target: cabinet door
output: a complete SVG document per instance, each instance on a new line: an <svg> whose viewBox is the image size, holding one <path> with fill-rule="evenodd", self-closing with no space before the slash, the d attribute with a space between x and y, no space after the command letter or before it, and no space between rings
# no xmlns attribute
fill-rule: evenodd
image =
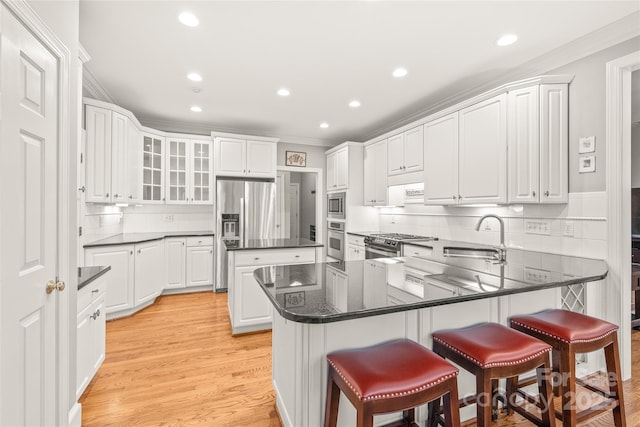
<svg viewBox="0 0 640 427"><path fill-rule="evenodd" d="M540 127L541 131L540 140L540 163L541 167L540 178L540 202L545 203L568 203L568 86L564 84L549 84L540 86Z"/></svg>
<svg viewBox="0 0 640 427"><path fill-rule="evenodd" d="M114 111L112 114L111 151L111 202L118 203L124 203L127 199L127 191L128 187L127 182L128 158L128 143L129 119L125 116Z"/></svg>
<svg viewBox="0 0 640 427"><path fill-rule="evenodd" d="M376 156L373 144L368 146L364 147L363 162L364 160L364 171L363 194L364 206L371 206L375 204L375 185L376 173L375 166Z"/></svg>
<svg viewBox="0 0 640 427"><path fill-rule="evenodd" d="M326 158L327 163L326 170L327 168L326 186L326 190L329 191L336 190L337 188L336 177L337 169L337 153L334 152L327 155Z"/></svg>
<svg viewBox="0 0 640 427"><path fill-rule="evenodd" d="M374 159L374 204L379 206L388 204L388 199L387 176L384 172L387 168L387 146L388 142L385 140L375 144L373 149Z"/></svg>
<svg viewBox="0 0 640 427"><path fill-rule="evenodd" d="M461 198L460 203L466 204L489 203L506 203L507 199L506 189L507 185L507 147L506 94L502 94L459 111L459 194Z"/></svg>
<svg viewBox="0 0 640 427"><path fill-rule="evenodd" d="M213 285L213 246L204 246L200 247L187 247L187 282L186 286L198 286Z"/></svg>
<svg viewBox="0 0 640 427"><path fill-rule="evenodd" d="M186 275L185 265L186 261L186 255L185 238L167 238L165 241L165 252L166 280L165 289L184 288Z"/></svg>
<svg viewBox="0 0 640 427"><path fill-rule="evenodd" d="M153 300L159 295L166 280L164 276L165 270L162 268L157 268L164 262L164 243L162 239L135 245L135 289L134 294L136 307Z"/></svg>
<svg viewBox="0 0 640 427"><path fill-rule="evenodd" d="M539 159L539 119L538 86L516 90L508 92L508 139L509 175L508 190L510 203L537 203L539 199L539 172L540 168Z"/></svg>
<svg viewBox="0 0 640 427"><path fill-rule="evenodd" d="M91 335L92 329L92 311L93 306L89 303L77 316L76 345L76 398L79 398L86 388L89 383L91 378L92 352L92 339Z"/></svg>
<svg viewBox="0 0 640 427"><path fill-rule="evenodd" d="M94 377L101 365L105 359L106 341L106 323L105 300L105 296L104 294L91 305L91 311L93 314L91 321L91 363L90 367L91 371L90 376L90 380Z"/></svg>
<svg viewBox="0 0 640 427"><path fill-rule="evenodd" d="M355 245L348 245L346 254L347 260L346 258L347 261L358 260L364 260L365 258L365 249L363 246Z"/></svg>
<svg viewBox="0 0 640 427"><path fill-rule="evenodd" d="M109 273L109 277L106 294L106 312L111 313L133 308L134 304L134 245L124 245L120 246L108 246L85 249L85 265L92 266L110 265L111 269Z"/></svg>
<svg viewBox="0 0 640 427"><path fill-rule="evenodd" d="M143 173L142 160L142 149L140 142L142 139L142 134L133 123L129 120L128 141L128 154L127 185L128 189L127 196L127 201L130 203L138 203L142 201L142 177Z"/></svg>
<svg viewBox="0 0 640 427"><path fill-rule="evenodd" d="M424 125L424 203L436 205L457 205L458 193L458 111Z"/></svg>
<svg viewBox="0 0 640 427"><path fill-rule="evenodd" d="M143 146L142 150L143 160L143 201L148 202L164 202L164 139L155 135L145 133L142 140Z"/></svg>
<svg viewBox="0 0 640 427"><path fill-rule="evenodd" d="M398 175L404 173L404 157L405 159L404 150L404 134L399 134L388 138L387 170L387 175Z"/></svg>
<svg viewBox="0 0 640 427"><path fill-rule="evenodd" d="M404 158L403 163L404 167L403 172L417 172L423 170L423 153L424 149L423 126L419 126L404 133L404 147L403 154Z"/></svg>
<svg viewBox="0 0 640 427"><path fill-rule="evenodd" d="M260 141L249 141L246 142L246 161L247 175L254 177L263 177L274 178L276 174L276 144L270 142Z"/></svg>
<svg viewBox="0 0 640 427"><path fill-rule="evenodd" d="M191 203L196 204L213 204L212 195L213 175L211 170L212 164L212 149L210 141L192 140L191 145L192 160L191 163Z"/></svg>
<svg viewBox="0 0 640 427"><path fill-rule="evenodd" d="M188 167L190 160L190 144L189 140L168 137L166 141L167 150L166 155L166 170L167 172L165 193L166 203L177 204L184 204L188 203L190 198L189 189L189 175L190 171Z"/></svg>
<svg viewBox="0 0 640 427"><path fill-rule="evenodd" d="M110 201L111 175L111 134L112 130L111 119L111 111L107 109L103 108L86 105L85 110L86 146L86 165L85 169L86 177L86 202L100 202L105 203Z"/></svg>
<svg viewBox="0 0 640 427"><path fill-rule="evenodd" d="M348 177L349 173L348 169L349 167L348 146L336 152L336 180L335 184L337 189L348 189Z"/></svg>
<svg viewBox="0 0 640 427"><path fill-rule="evenodd" d="M245 176L246 172L246 141L242 140L223 138L218 138L216 141L216 151L215 156L216 168L215 172L217 176Z"/></svg>
<svg viewBox="0 0 640 427"><path fill-rule="evenodd" d="M234 298L233 328L265 324L271 324L272 320L272 305L264 293L252 274L257 267L251 266L245 267L236 267L235 273L234 288L235 295Z"/></svg>

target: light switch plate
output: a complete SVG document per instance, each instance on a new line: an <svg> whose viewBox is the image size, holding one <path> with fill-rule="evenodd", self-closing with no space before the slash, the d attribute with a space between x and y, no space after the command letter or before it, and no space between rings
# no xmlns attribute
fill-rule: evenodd
<svg viewBox="0 0 640 427"><path fill-rule="evenodd" d="M579 139L579 151L578 149L579 154L581 154L595 152L595 136L590 136L588 137L583 137Z"/></svg>
<svg viewBox="0 0 640 427"><path fill-rule="evenodd" d="M574 236L574 222L572 221L566 221L563 226L563 236L572 237Z"/></svg>
<svg viewBox="0 0 640 427"><path fill-rule="evenodd" d="M525 233L529 234L546 235L550 235L550 222L546 220L525 220Z"/></svg>

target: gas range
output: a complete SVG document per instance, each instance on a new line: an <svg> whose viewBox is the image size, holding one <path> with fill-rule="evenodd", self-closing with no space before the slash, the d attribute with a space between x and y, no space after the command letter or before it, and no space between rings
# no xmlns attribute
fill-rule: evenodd
<svg viewBox="0 0 640 427"><path fill-rule="evenodd" d="M395 256L399 255L400 249L400 244L403 242L418 241L431 241L438 240L438 237L425 236L397 233L373 233L363 239L367 248L376 248L387 252L389 256Z"/></svg>

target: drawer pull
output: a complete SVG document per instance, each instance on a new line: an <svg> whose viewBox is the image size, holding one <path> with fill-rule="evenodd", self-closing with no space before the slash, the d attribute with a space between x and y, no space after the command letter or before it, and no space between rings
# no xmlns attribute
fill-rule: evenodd
<svg viewBox="0 0 640 427"><path fill-rule="evenodd" d="M295 258L300 258L300 255L295 255Z"/></svg>
<svg viewBox="0 0 640 427"><path fill-rule="evenodd" d="M258 261L260 258L259 257L255 257L254 260L254 261Z"/></svg>
<svg viewBox="0 0 640 427"><path fill-rule="evenodd" d="M99 289L95 289L90 292L95 293L99 292Z"/></svg>
<svg viewBox="0 0 640 427"><path fill-rule="evenodd" d="M414 255L418 256L419 254L419 252L414 252Z"/></svg>

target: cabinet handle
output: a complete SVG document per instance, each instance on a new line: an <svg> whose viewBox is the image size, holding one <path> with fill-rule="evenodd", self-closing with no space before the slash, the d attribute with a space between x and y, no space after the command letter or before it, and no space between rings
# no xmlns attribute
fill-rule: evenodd
<svg viewBox="0 0 640 427"><path fill-rule="evenodd" d="M300 255L295 255L295 258L300 258Z"/></svg>
<svg viewBox="0 0 640 427"><path fill-rule="evenodd" d="M133 250L131 250L130 253L130 255L133 255Z"/></svg>
<svg viewBox="0 0 640 427"><path fill-rule="evenodd" d="M117 198L120 196L116 193L115 195L114 193L114 197Z"/></svg>
<svg viewBox="0 0 640 427"><path fill-rule="evenodd" d="M246 173L246 170L243 170L243 173Z"/></svg>
<svg viewBox="0 0 640 427"><path fill-rule="evenodd" d="M458 195L458 199L462 199L462 196L460 195Z"/></svg>
<svg viewBox="0 0 640 427"><path fill-rule="evenodd" d="M129 199L133 199L133 196L131 195L128 196Z"/></svg>
<svg viewBox="0 0 640 427"><path fill-rule="evenodd" d="M97 315L99 318L100 314L101 314L99 308L97 311Z"/></svg>
<svg viewBox="0 0 640 427"><path fill-rule="evenodd" d="M165 201L165 198L163 196L162 201Z"/></svg>
<svg viewBox="0 0 640 427"><path fill-rule="evenodd" d="M454 194L452 197L453 200L456 200L456 196Z"/></svg>
<svg viewBox="0 0 640 427"><path fill-rule="evenodd" d="M137 252L139 254L141 254L141 249L138 249Z"/></svg>
<svg viewBox="0 0 640 427"><path fill-rule="evenodd" d="M532 197L535 197L536 196L536 192L534 191L532 191Z"/></svg>
<svg viewBox="0 0 640 427"><path fill-rule="evenodd" d="M106 193L105 198L108 198L109 197L109 193Z"/></svg>
<svg viewBox="0 0 640 427"><path fill-rule="evenodd" d="M544 195L547 197L549 197L549 193L550 194L548 190L546 191L545 191Z"/></svg>
<svg viewBox="0 0 640 427"><path fill-rule="evenodd" d="M418 252L414 252L414 255L418 256L420 254Z"/></svg>
<svg viewBox="0 0 640 427"><path fill-rule="evenodd" d="M254 261L258 261L260 258L259 257L255 257L254 260Z"/></svg>
<svg viewBox="0 0 640 427"><path fill-rule="evenodd" d="M251 173L251 170L248 170L248 173Z"/></svg>
<svg viewBox="0 0 640 427"><path fill-rule="evenodd" d="M183 247L185 244L183 241L182 243Z"/></svg>
<svg viewBox="0 0 640 427"><path fill-rule="evenodd" d="M78 188L78 190L84 193L86 190L85 186L83 185L82 187Z"/></svg>
<svg viewBox="0 0 640 427"><path fill-rule="evenodd" d="M95 289L90 292L95 293L99 292L99 289Z"/></svg>

